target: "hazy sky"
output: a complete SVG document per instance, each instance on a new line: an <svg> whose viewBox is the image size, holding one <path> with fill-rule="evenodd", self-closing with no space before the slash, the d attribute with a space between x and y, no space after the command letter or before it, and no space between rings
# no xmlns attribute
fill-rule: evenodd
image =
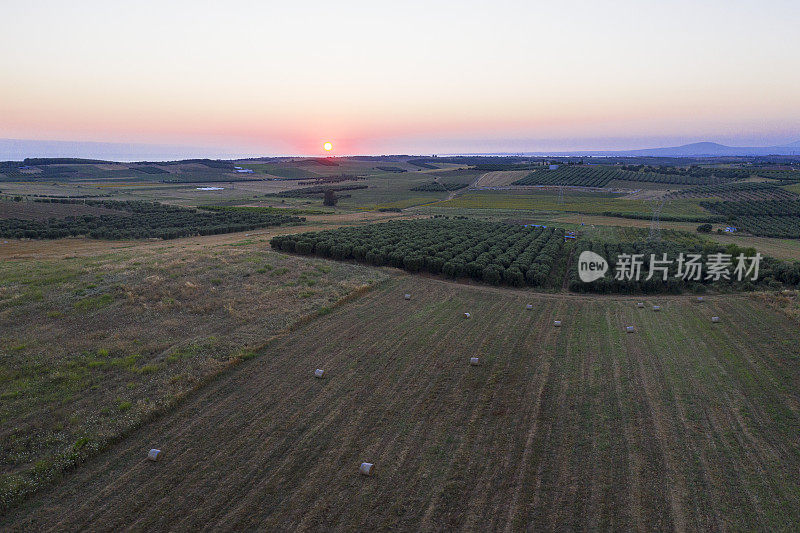
<svg viewBox="0 0 800 533"><path fill-rule="evenodd" d="M744 145L786 143L800 138L800 2L796 0L476 1L226 1L2 0L0 7L0 138L157 143L223 147L266 154L315 154L330 139L337 153L416 153L554 149L631 148L705 140Z"/></svg>

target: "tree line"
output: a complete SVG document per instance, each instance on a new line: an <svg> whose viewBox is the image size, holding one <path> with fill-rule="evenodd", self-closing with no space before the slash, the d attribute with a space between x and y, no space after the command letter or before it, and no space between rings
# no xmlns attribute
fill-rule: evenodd
<svg viewBox="0 0 800 533"><path fill-rule="evenodd" d="M152 238L171 239L196 235L209 235L245 231L276 225L303 222L303 218L256 211L225 211L205 212L187 208L143 201L79 201L68 199L37 199L36 202L51 203L85 204L119 211L120 215L88 215L76 210L76 215L63 218L51 218L46 220L0 219L0 236L7 238L53 239L80 236L98 239L129 239Z"/></svg>

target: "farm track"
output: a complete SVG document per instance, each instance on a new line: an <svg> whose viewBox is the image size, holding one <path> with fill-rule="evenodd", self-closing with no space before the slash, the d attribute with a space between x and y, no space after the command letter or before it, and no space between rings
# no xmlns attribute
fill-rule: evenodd
<svg viewBox="0 0 800 533"><path fill-rule="evenodd" d="M0 519L0 529L72 530L167 529L241 529L562 530L789 530L800 521L800 380L798 332L790 320L745 296L711 296L701 305L688 296L636 298L663 305L660 314L633 306L634 298L547 294L466 285L400 274L366 295L266 346L260 357L244 363L190 398L172 413L148 425ZM358 476L357 469L362 460L377 464L374 477ZM163 460L152 464L143 459L150 447L163 449ZM468 366L469 356L481 357L482 367ZM313 379L314 368L325 368L325 379ZM634 334L623 333L628 323L637 326ZM563 328L553 328L553 319L563 319ZM719 325L709 322L712 315L723 317Z"/></svg>

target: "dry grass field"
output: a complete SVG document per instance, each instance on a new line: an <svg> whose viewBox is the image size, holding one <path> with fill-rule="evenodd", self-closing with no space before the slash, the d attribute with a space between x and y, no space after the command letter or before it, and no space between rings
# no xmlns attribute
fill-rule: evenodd
<svg viewBox="0 0 800 533"><path fill-rule="evenodd" d="M644 300L662 305L661 313L634 307L635 298L556 295L462 285L396 273L368 293L280 338L180 403L176 409L146 425L0 519L0 529L35 530L205 529L320 530L740 530L789 531L800 522L800 348L796 323L755 298L744 296L711 297L703 304L684 296ZM361 461L376 463L372 478L357 474ZM163 450L163 460L155 463L144 460L150 447ZM314 379L314 368L326 369L325 379ZM470 356L480 357L482 366L469 366ZM636 333L625 334L626 325L635 325Z"/></svg>
<svg viewBox="0 0 800 533"><path fill-rule="evenodd" d="M340 300L382 278L381 272L363 267L283 255L270 251L266 236L246 238L242 234L211 239L184 239L167 243L159 241L112 243L74 239L59 241L16 241L2 245L0 268L0 488L0 505L58 475L60 471L109 444L227 367L249 357L266 340L307 317L330 311Z"/></svg>

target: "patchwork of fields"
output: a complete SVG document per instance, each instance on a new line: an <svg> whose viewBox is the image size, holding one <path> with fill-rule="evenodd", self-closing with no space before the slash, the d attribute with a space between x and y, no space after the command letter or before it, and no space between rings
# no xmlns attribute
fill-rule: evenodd
<svg viewBox="0 0 800 533"><path fill-rule="evenodd" d="M369 294L270 344L264 351L185 401L177 410L144 427L2 519L1 527L57 530L86 528L365 529L696 529L789 530L800 521L800 487L796 484L800 458L800 374L797 324L755 300L736 296L714 298L701 305L685 297L646 301L663 305L661 314L636 308L632 299L550 296L502 289L469 287L411 276L397 276ZM362 460L377 464L371 479L357 474ZM163 461L146 462L147 449L162 448ZM323 380L313 378L315 367L327 370ZM470 356L480 357L483 366L469 366ZM563 319L563 328L553 328L553 319ZM625 325L635 325L636 333L625 334ZM711 315L723 317L719 324L711 324Z"/></svg>
<svg viewBox="0 0 800 533"><path fill-rule="evenodd" d="M114 164L5 164L0 223L16 228L0 240L0 530L598 530L793 530L800 520L800 239L716 233L727 224L764 235L797 236L799 209L795 171L722 164L673 166L670 161L547 168L548 162L517 158L383 156ZM576 259L585 247L612 258L622 252L702 251L738 253L750 246L777 259L764 259L759 283L669 287L706 293L703 304L690 295L615 296L569 293ZM120 203L43 203L63 197L163 202L119 212ZM661 240L648 241L652 212L664 198ZM602 290L650 292L651 285L618 284ZM326 187L339 187L337 206L322 205ZM357 473L363 460L377 465L371 478ZM128 230L145 219L159 232ZM161 461L145 461L150 448L162 449ZM712 233L697 233L699 222L713 223ZM234 164L254 170L253 174L234 174Z"/></svg>

